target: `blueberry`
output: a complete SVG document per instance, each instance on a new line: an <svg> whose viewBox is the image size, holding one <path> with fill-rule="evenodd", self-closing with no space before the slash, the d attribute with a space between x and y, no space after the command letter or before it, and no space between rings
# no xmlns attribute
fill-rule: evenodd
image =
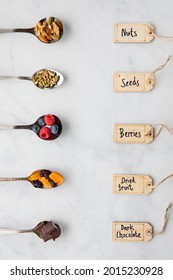
<svg viewBox="0 0 173 280"><path fill-rule="evenodd" d="M38 119L38 122L41 127L45 126L44 117L42 117Z"/></svg>
<svg viewBox="0 0 173 280"><path fill-rule="evenodd" d="M57 124L55 124L51 126L50 129L51 133L53 134L57 134L59 130L59 128Z"/></svg>
<svg viewBox="0 0 173 280"><path fill-rule="evenodd" d="M32 126L32 131L36 133L37 134L38 134L40 130L40 126L36 124Z"/></svg>

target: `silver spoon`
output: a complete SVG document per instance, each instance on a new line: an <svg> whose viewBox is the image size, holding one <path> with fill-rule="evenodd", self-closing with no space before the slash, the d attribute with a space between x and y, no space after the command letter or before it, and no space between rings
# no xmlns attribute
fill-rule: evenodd
<svg viewBox="0 0 173 280"><path fill-rule="evenodd" d="M24 230L8 229L0 228L0 235L24 233L34 233L45 242L49 240L54 240L61 236L63 232L63 231L62 227L58 224L52 221L42 221L36 227L32 228L34 229Z"/></svg>
<svg viewBox="0 0 173 280"><path fill-rule="evenodd" d="M5 33L20 32L29 33L35 35L41 42L46 43L52 43L60 40L63 34L63 26L62 22L58 19L54 17L47 17L49 18L44 18L39 21L35 26L36 27L28 28L24 28L8 29L4 28L0 29L0 33Z"/></svg>
<svg viewBox="0 0 173 280"><path fill-rule="evenodd" d="M27 129L31 130L36 133L36 135L40 138L44 140L53 140L57 138L58 138L62 131L62 124L60 120L57 116L50 114L46 115L44 115L38 118L35 123L28 125L0 125L0 130L15 129Z"/></svg>
<svg viewBox="0 0 173 280"><path fill-rule="evenodd" d="M37 71L31 76L33 77L25 76L12 76L0 75L0 80L7 79L16 79L32 81L34 84L36 86L41 89L45 89L51 88L58 87L63 83L64 79L63 75L59 72L51 69L42 69Z"/></svg>
<svg viewBox="0 0 173 280"><path fill-rule="evenodd" d="M63 177L60 173L53 171L53 172L49 170L45 169L40 169L42 170L37 170L35 171L30 175L26 177L12 177L4 178L0 177L0 182L4 182L11 181L9 182L16 181L27 181L31 183L33 187L41 189L51 189L59 186L64 182L64 178Z"/></svg>

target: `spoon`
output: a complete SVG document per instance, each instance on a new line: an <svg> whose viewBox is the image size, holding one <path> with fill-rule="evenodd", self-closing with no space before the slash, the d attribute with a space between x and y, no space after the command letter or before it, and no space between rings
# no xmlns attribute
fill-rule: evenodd
<svg viewBox="0 0 173 280"><path fill-rule="evenodd" d="M40 138L44 140L53 140L57 138L61 134L62 130L62 124L60 120L57 116L49 114L48 115L44 115L38 118L35 123L28 125L0 125L0 130L13 129L27 129L31 130L36 133L36 135Z"/></svg>
<svg viewBox="0 0 173 280"><path fill-rule="evenodd" d="M28 28L4 29L0 29L0 33L22 32L29 33L30 33L36 36L41 42L46 43L52 43L57 41L60 40L63 34L63 27L62 22L58 19L54 17L47 17L49 18L44 18L39 21L33 28Z"/></svg>
<svg viewBox="0 0 173 280"><path fill-rule="evenodd" d="M42 69L37 71L31 76L33 77L23 76L0 76L0 79L16 79L32 81L34 84L36 86L41 89L53 88L54 87L59 86L63 83L64 79L63 75L59 72L51 69Z"/></svg>
<svg viewBox="0 0 173 280"><path fill-rule="evenodd" d="M53 172L49 170L42 169L40 170L34 171L30 176L21 178L0 178L0 182L7 181L27 181L31 183L35 188L48 189L54 188L59 186L60 185L64 182L64 179L62 175L56 172Z"/></svg>
<svg viewBox="0 0 173 280"><path fill-rule="evenodd" d="M32 229L26 230L6 229L2 228L0 230L0 234L10 234L27 233L34 233L45 242L52 239L52 240L56 241L54 240L56 239L62 235L63 231L62 227L56 223L55 223L52 221L41 221L37 226Z"/></svg>

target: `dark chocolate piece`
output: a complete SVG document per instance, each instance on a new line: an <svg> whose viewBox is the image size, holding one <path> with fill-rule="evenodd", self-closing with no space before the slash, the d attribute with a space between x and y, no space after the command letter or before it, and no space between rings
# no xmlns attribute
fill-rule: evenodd
<svg viewBox="0 0 173 280"><path fill-rule="evenodd" d="M46 177L44 178L48 179L50 174L51 174L51 171L42 169L40 172L40 176L42 177Z"/></svg>
<svg viewBox="0 0 173 280"><path fill-rule="evenodd" d="M44 240L44 242L45 242L52 239L52 240L56 241L54 240L59 237L61 235L62 231L61 227L57 224L51 221L42 221L44 222L40 222L33 230L34 233L38 235L37 236Z"/></svg>
<svg viewBox="0 0 173 280"><path fill-rule="evenodd" d="M56 184L51 178L48 178L48 180L52 188L55 188L57 186L57 182Z"/></svg>
<svg viewBox="0 0 173 280"><path fill-rule="evenodd" d="M32 185L36 188L43 188L44 187L42 182L38 180L33 180L35 181L30 181Z"/></svg>

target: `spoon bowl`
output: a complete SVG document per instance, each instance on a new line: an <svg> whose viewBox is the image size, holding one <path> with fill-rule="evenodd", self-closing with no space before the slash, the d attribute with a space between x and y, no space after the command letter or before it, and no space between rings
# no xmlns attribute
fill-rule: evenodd
<svg viewBox="0 0 173 280"><path fill-rule="evenodd" d="M59 72L52 69L42 69L35 72L32 77L32 81L34 84L36 86L41 89L52 89L50 88L58 87L63 83L64 79L63 75Z"/></svg>
<svg viewBox="0 0 173 280"><path fill-rule="evenodd" d="M50 114L46 115L44 115L38 118L36 122L31 125L30 124L30 129L37 134L38 137L44 140L53 140L59 137L62 131L62 124L60 120L57 116Z"/></svg>
<svg viewBox="0 0 173 280"><path fill-rule="evenodd" d="M41 42L46 43L52 43L56 42L60 40L63 34L63 25L61 21L57 18L53 17L47 17L49 18L44 18L42 19L35 25L34 30L34 34Z"/></svg>

